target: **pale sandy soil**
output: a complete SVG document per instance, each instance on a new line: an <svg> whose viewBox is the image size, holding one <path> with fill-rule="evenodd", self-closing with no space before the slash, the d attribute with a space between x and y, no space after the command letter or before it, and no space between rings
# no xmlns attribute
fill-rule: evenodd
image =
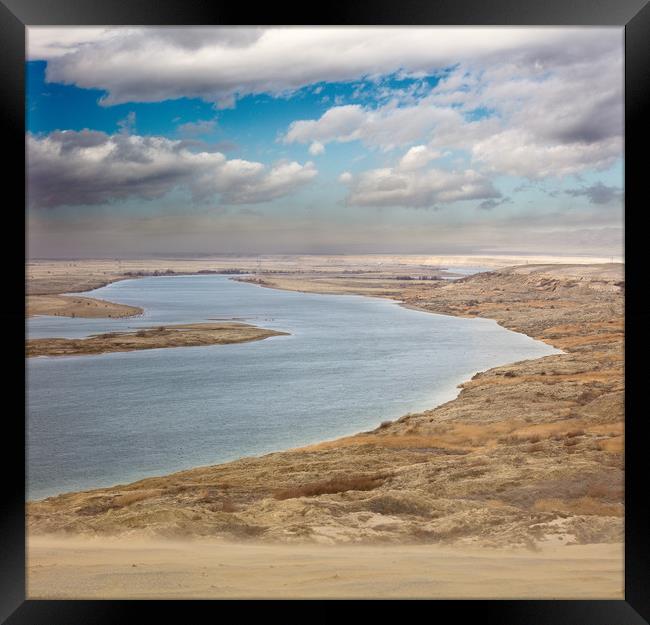
<svg viewBox="0 0 650 625"><path fill-rule="evenodd" d="M80 339L62 338L49 338L31 339L26 341L26 353L27 357L50 356L86 355L114 352L123 352L150 349L238 343L261 340L273 336L286 335L287 333L261 328L249 324L237 323L199 323L195 324L181 324L140 329L126 332L118 332L99 334Z"/></svg>
<svg viewBox="0 0 650 625"><path fill-rule="evenodd" d="M67 539L39 536L28 540L28 598L105 599L134 598L411 598L622 599L624 582L621 564L624 546L620 543L565 546L545 546L538 551L456 548L433 545L361 545L351 546L240 544L213 541L179 542L127 538Z"/></svg>

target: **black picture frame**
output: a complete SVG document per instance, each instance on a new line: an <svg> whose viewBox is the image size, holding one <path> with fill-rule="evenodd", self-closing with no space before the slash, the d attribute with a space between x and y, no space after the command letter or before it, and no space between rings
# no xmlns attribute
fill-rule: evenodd
<svg viewBox="0 0 650 625"><path fill-rule="evenodd" d="M6 161L3 170L5 234L2 250L5 272L6 305L0 308L6 336L4 344L9 364L4 419L2 511L0 533L0 623L37 625L125 623L154 617L152 602L116 601L38 601L25 599L25 431L18 405L24 405L24 332L12 330L24 326L24 274L25 238L18 235L25 222L18 209L25 196L25 91L24 87L25 27L39 25L237 25L251 22L266 25L306 24L319 25L482 25L625 26L625 187L626 337L625 592L623 601L542 601L518 600L496 601L438 601L435 614L442 617L441 609L452 611L454 621L561 625L637 625L650 621L650 522L645 499L645 444L641 432L646 409L640 395L646 376L642 350L648 342L650 315L643 307L645 232L640 223L648 204L643 199L643 181L646 167L648 94L650 90L650 7L647 0L446 0L431 3L424 0L375 0L371 3L335 3L309 8L295 4L259 6L252 10L241 3L214 3L201 0L0 0L0 121ZM170 621L197 622L187 615L201 609L206 616L219 617L219 608L210 602L166 602L157 606Z"/></svg>

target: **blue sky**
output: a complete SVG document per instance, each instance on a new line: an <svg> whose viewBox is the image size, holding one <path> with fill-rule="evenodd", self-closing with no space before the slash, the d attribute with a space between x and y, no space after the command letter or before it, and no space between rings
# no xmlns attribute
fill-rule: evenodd
<svg viewBox="0 0 650 625"><path fill-rule="evenodd" d="M622 256L623 227L622 92L622 31L618 29L301 29L29 28L27 65L28 239L30 256L130 256L153 253L512 253Z"/></svg>

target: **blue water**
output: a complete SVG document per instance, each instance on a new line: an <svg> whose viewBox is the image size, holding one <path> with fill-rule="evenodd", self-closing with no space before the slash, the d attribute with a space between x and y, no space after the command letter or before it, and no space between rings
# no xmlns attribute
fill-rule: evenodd
<svg viewBox="0 0 650 625"><path fill-rule="evenodd" d="M27 359L28 498L35 499L63 492L129 482L143 477L285 449L374 428L382 421L435 406L456 396L458 384L478 371L506 363L557 353L552 347L507 330L487 319L466 319L409 310L392 301L366 297L307 294L268 289L216 275L146 278L117 282L87 295L145 308L142 317L126 319L31 318L27 325L28 337L63 336L69 337L155 325L231 318L292 333L252 343L166 349L87 356Z"/></svg>

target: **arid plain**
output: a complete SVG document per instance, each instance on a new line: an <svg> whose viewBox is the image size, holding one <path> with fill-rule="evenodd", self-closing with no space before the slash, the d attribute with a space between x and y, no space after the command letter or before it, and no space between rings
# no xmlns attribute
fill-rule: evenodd
<svg viewBox="0 0 650 625"><path fill-rule="evenodd" d="M371 431L314 445L148 479L131 484L53 497L28 504L28 590L30 597L73 596L334 596L563 597L621 598L623 585L624 269L622 264L563 259L391 256L284 257L30 262L27 266L28 312L95 317L102 309L80 296L65 296L125 278L170 273L228 272L265 287L324 293L350 293L391 298L432 313L488 318L564 351L560 354L486 370L462 384L458 398L423 413L406 415ZM489 271L451 281L439 279L443 268L451 274L459 266L489 267ZM302 585L295 581L297 570L306 571ZM103 314L139 313L107 308ZM504 582L495 585L491 572Z"/></svg>

